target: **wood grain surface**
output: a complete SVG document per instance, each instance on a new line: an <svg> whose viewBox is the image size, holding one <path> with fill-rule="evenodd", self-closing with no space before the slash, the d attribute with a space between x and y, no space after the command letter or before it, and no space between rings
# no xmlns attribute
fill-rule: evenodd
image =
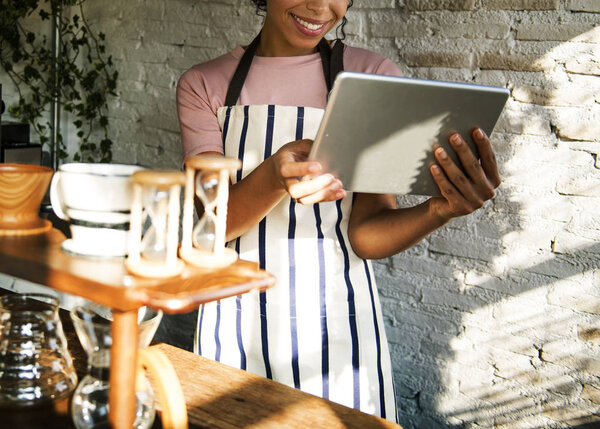
<svg viewBox="0 0 600 429"><path fill-rule="evenodd" d="M181 383L188 408L190 427L228 429L251 428L299 428L325 428L329 429L344 428L370 429L387 428L400 428L400 426L380 418L326 400L251 373L230 367L165 344L153 345L163 351L171 361Z"/></svg>
<svg viewBox="0 0 600 429"><path fill-rule="evenodd" d="M401 429L401 427L387 421L300 391L242 370L235 369L172 346L160 343L152 346L165 354L173 366L182 386L187 405L189 427L193 429L207 428L222 429L254 428L258 429L273 428L308 428L315 429L344 428L369 429L390 428ZM0 427L38 429L73 429L69 408L70 397L59 401L32 408L16 409L0 408ZM60 314L68 344L79 379L86 375L87 358L74 331L68 312L61 310ZM152 429L162 428L160 420L160 404L157 403L158 412Z"/></svg>
<svg viewBox="0 0 600 429"><path fill-rule="evenodd" d="M120 311L131 311L145 305L171 313L183 313L193 310L201 303L236 295L256 289L263 290L276 284L274 276L260 269L256 263L240 260L230 266L216 270L198 268L187 265L181 275L166 279L152 279L137 277L129 274L125 268L124 259L108 259L102 260L73 256L62 251L61 244L66 238L60 231L54 229L45 234L25 237L0 237L0 272L85 298Z"/></svg>
<svg viewBox="0 0 600 429"><path fill-rule="evenodd" d="M38 214L41 202L54 172L51 168L33 165L17 164L0 164L0 231L5 235L15 231L37 230L44 233L43 228L49 224L40 218Z"/></svg>

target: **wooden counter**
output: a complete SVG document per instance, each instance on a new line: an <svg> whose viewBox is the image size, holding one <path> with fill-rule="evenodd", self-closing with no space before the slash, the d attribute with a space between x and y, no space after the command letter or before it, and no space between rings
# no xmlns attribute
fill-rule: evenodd
<svg viewBox="0 0 600 429"><path fill-rule="evenodd" d="M165 344L160 344L155 346L164 352L172 363L179 377L187 403L190 427L228 429L235 429L248 427L281 429L302 428L355 428L359 429L396 428L401 427L387 421L303 392L299 390L245 371L233 368Z"/></svg>
<svg viewBox="0 0 600 429"><path fill-rule="evenodd" d="M358 429L399 428L401 427L379 418L343 406L253 374L218 363L166 344L155 344L159 349L165 353L173 365L180 381L186 400L190 428L233 429L253 427L258 429L269 428L306 428L317 429L354 428ZM5 427L36 429L73 429L69 411L69 398L45 406L16 410L0 409L0 426ZM78 375L80 379L85 375L87 359L78 341L66 312L62 312L63 326ZM158 413L152 429L162 428Z"/></svg>

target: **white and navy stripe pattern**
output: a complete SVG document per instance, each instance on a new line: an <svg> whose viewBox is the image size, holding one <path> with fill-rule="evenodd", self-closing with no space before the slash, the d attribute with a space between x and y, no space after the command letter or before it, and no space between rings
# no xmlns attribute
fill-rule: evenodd
<svg viewBox="0 0 600 429"><path fill-rule="evenodd" d="M241 368L348 406L395 421L396 416L390 359L377 292L370 263L357 257L350 247L347 235L348 220L352 199L350 195L340 201L306 206L297 204L289 197L284 198L257 226L229 244L239 252L241 258L254 261L277 277L277 284L266 292L246 294L203 305L199 313L195 349L197 353L235 367ZM217 113L224 137L226 155L240 158L243 166L234 179L239 181L287 142L304 138L314 138L323 113L321 109L270 105L222 107Z"/></svg>

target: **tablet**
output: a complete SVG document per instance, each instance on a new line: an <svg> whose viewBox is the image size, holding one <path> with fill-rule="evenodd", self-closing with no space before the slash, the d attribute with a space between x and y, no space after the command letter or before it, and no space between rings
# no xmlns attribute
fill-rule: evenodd
<svg viewBox="0 0 600 429"><path fill-rule="evenodd" d="M509 91L505 88L348 72L342 72L337 76L308 159L321 162L325 170L340 178L346 190L357 192L425 195L436 196L441 194L428 168L435 161L432 148L436 143L447 149L451 158L458 162L457 158L448 141L449 136L458 131L467 142L473 151L477 153L471 134L474 127L480 127L490 136L508 98Z"/></svg>

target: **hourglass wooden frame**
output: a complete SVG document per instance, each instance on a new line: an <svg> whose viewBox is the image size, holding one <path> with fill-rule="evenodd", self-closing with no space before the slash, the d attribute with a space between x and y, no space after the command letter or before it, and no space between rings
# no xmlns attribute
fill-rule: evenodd
<svg viewBox="0 0 600 429"><path fill-rule="evenodd" d="M182 241L180 251L181 258L193 265L206 268L219 268L227 266L235 262L238 257L236 250L225 247L225 241L229 184L229 175L241 168L241 161L235 158L212 155L196 155L186 158L185 163L186 184L185 193L182 232ZM204 207L210 209L214 209L213 214L206 212L202 216L209 216L215 220L215 238L213 247L211 251L198 248L193 245L193 224L194 198L197 193L195 186L197 173L208 172L217 172L219 180L217 189L216 204L212 207Z"/></svg>
<svg viewBox="0 0 600 429"><path fill-rule="evenodd" d="M184 262L178 258L177 251L179 243L179 223L181 187L185 184L185 175L181 172L173 170L143 170L134 173L131 177L133 190L129 238L129 254L126 260L126 266L129 272L142 277L163 278L179 275L183 270L185 266ZM144 220L143 211L143 195L145 187L156 187L157 192L167 190L169 194L168 199L166 237L166 249L164 261L151 260L143 257L142 252L142 243L143 237L142 232Z"/></svg>

